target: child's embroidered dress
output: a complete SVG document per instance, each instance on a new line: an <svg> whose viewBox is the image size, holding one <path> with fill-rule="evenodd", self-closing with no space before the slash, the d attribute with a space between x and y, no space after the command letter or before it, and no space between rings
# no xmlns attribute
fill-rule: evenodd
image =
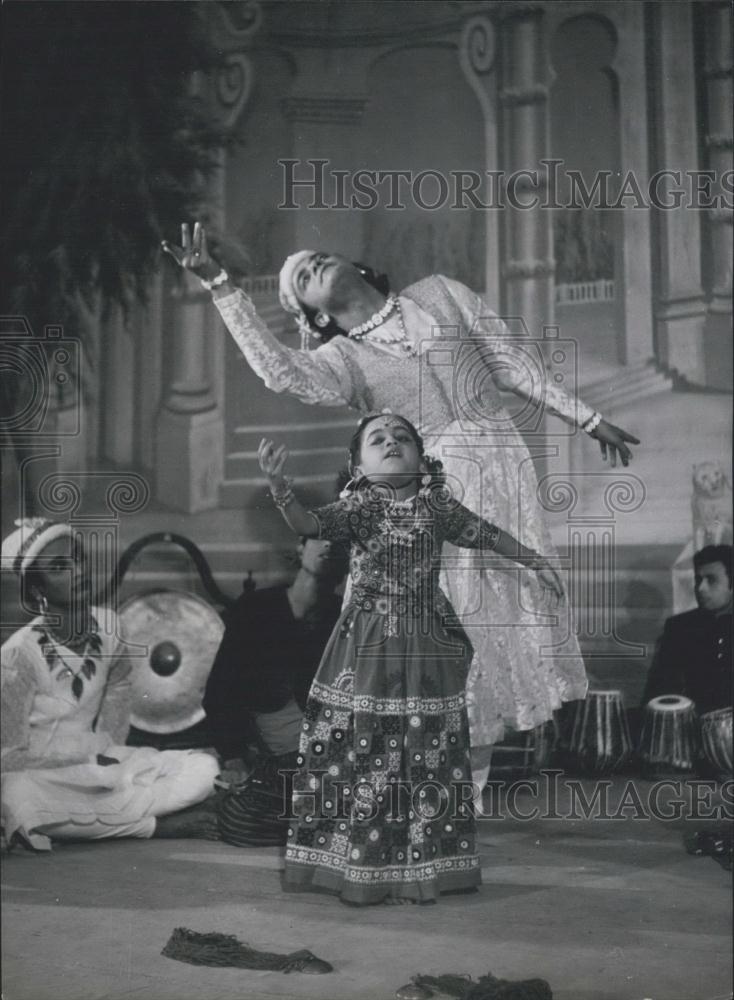
<svg viewBox="0 0 734 1000"><path fill-rule="evenodd" d="M469 738L464 689L473 650L462 628L450 622L454 612L438 585L442 542L469 548L493 548L499 530L473 514L440 488L399 503L365 490L313 512L320 525L320 537L351 544L351 600L343 611L326 648L306 707L293 799L294 821L288 836L285 884L322 888L355 903L375 903L389 896L422 900L435 899L440 892L472 889L480 884L479 859L475 851L469 763Z"/></svg>

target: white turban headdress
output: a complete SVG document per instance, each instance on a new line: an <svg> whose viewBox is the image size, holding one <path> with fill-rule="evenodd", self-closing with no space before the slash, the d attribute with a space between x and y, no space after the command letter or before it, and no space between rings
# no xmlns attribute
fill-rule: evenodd
<svg viewBox="0 0 734 1000"><path fill-rule="evenodd" d="M312 329L296 293L294 282L296 271L300 264L313 255L316 251L308 250L301 250L287 257L281 268L279 275L279 299L283 309L295 316L301 337L301 345L303 349L307 348Z"/></svg>
<svg viewBox="0 0 734 1000"><path fill-rule="evenodd" d="M57 538L73 535L73 530L68 523L54 521L39 517L16 520L16 529L2 542L2 569L9 569L19 574L26 571L45 547Z"/></svg>

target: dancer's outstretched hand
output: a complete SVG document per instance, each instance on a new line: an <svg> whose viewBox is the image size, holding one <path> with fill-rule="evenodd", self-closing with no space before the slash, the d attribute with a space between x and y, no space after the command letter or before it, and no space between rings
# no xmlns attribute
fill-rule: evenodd
<svg viewBox="0 0 734 1000"><path fill-rule="evenodd" d="M551 592L557 599L560 602L564 600L564 591L561 579L554 567L546 560L542 560L537 562L534 568L538 579L542 586Z"/></svg>
<svg viewBox="0 0 734 1000"><path fill-rule="evenodd" d="M192 235L188 223L181 224L181 247L164 240L161 245L163 250L171 256L179 266L194 273L205 280L210 280L220 273L221 267L211 256L208 251L206 234L204 228L200 223L195 222Z"/></svg>
<svg viewBox="0 0 734 1000"><path fill-rule="evenodd" d="M280 445L277 449L273 442L267 439L262 439L258 449L258 459L260 467L263 472L271 482L277 482L283 479L283 470L288 457L288 451L285 445Z"/></svg>
<svg viewBox="0 0 734 1000"><path fill-rule="evenodd" d="M640 444L640 440L618 427L602 419L590 436L599 441L603 460L607 461L608 454L611 467L616 467L618 453L623 465L627 466L632 458L632 454L625 442Z"/></svg>

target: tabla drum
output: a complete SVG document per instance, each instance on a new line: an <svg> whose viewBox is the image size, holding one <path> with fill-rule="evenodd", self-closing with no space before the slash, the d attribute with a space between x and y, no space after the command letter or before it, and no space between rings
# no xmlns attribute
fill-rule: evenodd
<svg viewBox="0 0 734 1000"><path fill-rule="evenodd" d="M639 755L647 767L663 767L674 770L691 771L694 767L698 744L694 702L683 696L672 694L655 697L645 707L639 746Z"/></svg>
<svg viewBox="0 0 734 1000"><path fill-rule="evenodd" d="M489 778L508 777L528 777L549 766L551 755L555 746L555 728L553 722L547 722L530 730L515 732L511 731L506 733L501 742L493 744Z"/></svg>
<svg viewBox="0 0 734 1000"><path fill-rule="evenodd" d="M700 720L701 747L704 755L715 771L720 775L731 778L734 770L733 763L733 752L732 707L717 710L702 714Z"/></svg>
<svg viewBox="0 0 734 1000"><path fill-rule="evenodd" d="M633 749L627 717L621 692L617 690L605 691L589 691L585 699L578 704L575 711L570 748L571 758L589 773L600 774L613 772L623 766L628 760Z"/></svg>
<svg viewBox="0 0 734 1000"><path fill-rule="evenodd" d="M202 599L191 593L164 590L131 597L119 609L121 637L132 646L133 675L131 724L146 733L162 734L178 733L199 723L205 716L202 702L206 683L224 632L223 623L218 613Z"/></svg>

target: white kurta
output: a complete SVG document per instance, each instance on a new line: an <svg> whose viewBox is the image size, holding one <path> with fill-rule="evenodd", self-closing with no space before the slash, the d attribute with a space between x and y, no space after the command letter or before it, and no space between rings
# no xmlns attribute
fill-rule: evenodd
<svg viewBox="0 0 734 1000"><path fill-rule="evenodd" d="M108 610L93 610L97 622L105 621L105 629L99 631L99 648L76 652L52 640L39 617L10 637L0 650L2 690L2 825L8 841L17 831L38 850L50 849L50 839L92 839L127 836L150 837L155 830L155 818L197 803L209 796L218 767L214 757L199 751L162 751L124 746L129 727L132 660L116 637L116 617Z"/></svg>
<svg viewBox="0 0 734 1000"><path fill-rule="evenodd" d="M331 406L348 405L363 413L388 408L410 419L423 435L427 452L441 459L457 500L551 559L555 554L538 500L536 472L528 448L503 404L498 388L509 389L577 427L594 413L587 405L559 389L551 379L538 378L522 341L511 337L503 322L467 287L441 276L434 276L407 288L399 297L406 331L415 353L410 355L395 341L401 334L396 315L357 343L339 335L312 352L287 348L274 338L241 291L214 301L250 366L271 390L292 394L303 402ZM549 614L545 596L534 575L505 560L446 545L442 583L474 644L475 654L466 689L475 767L483 764L482 750L501 738L506 726L525 731L543 723L565 701L584 697L587 689L584 666L570 619Z"/></svg>

